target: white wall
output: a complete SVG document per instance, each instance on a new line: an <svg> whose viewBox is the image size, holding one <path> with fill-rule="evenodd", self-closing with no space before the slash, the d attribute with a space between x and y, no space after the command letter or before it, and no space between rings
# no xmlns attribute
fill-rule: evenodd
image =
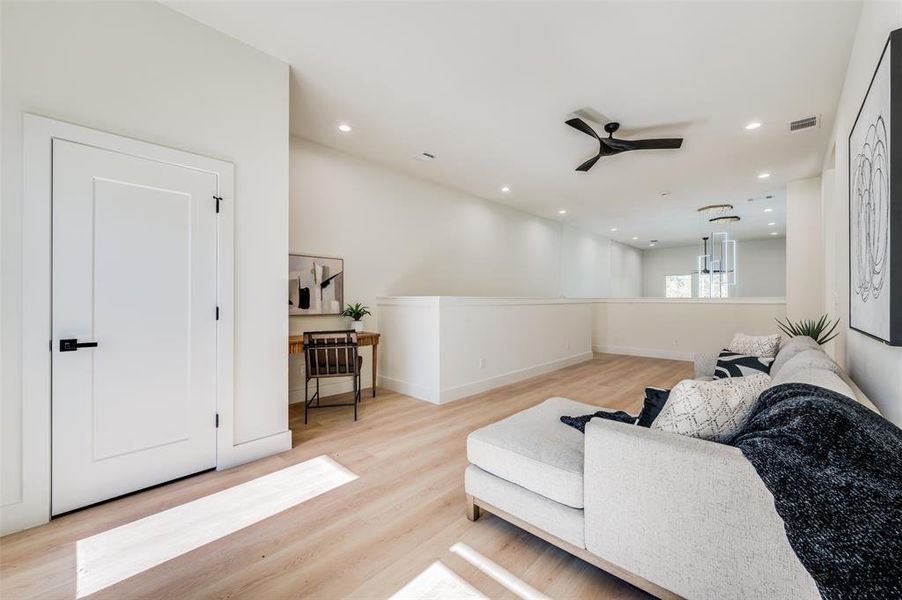
<svg viewBox="0 0 902 600"><path fill-rule="evenodd" d="M641 288L640 251L570 227L396 171L306 140L291 138L290 251L340 257L345 260L345 303L362 302L375 310L377 296L460 296L548 298L638 295ZM290 317L291 334L310 330L349 327L349 321L340 317ZM291 402L303 397L302 356L291 357L289 383ZM350 390L350 381L336 380L327 384L323 395ZM378 313L364 320L366 329L382 331ZM364 369L364 385L370 386L369 368ZM390 336L385 334L382 343L388 345ZM362 351L369 362L369 350Z"/></svg>
<svg viewBox="0 0 902 600"><path fill-rule="evenodd" d="M828 310L833 314L842 318L842 334L832 349L837 359L846 366L851 377L888 418L897 424L902 423L902 347L890 347L848 328L849 305L848 190L848 136L890 31L902 27L902 2L897 0L890 2L864 2L845 81L839 103L832 138L833 142L828 150L822 177L834 186L832 194L827 195L823 213L825 217L825 231L832 232L832 238L824 241L824 248L831 256L824 264L829 268L832 264L835 272L824 278L827 283L824 294Z"/></svg>
<svg viewBox="0 0 902 600"><path fill-rule="evenodd" d="M439 404L448 402L544 373L591 358L590 301L560 299L435 297L379 298L380 325L386 338L380 377L381 385L418 398Z"/></svg>
<svg viewBox="0 0 902 600"><path fill-rule="evenodd" d="M790 319L812 319L817 318L824 313L823 299L824 277L823 227L821 204L821 177L789 182L786 187L786 284L787 314Z"/></svg>
<svg viewBox="0 0 902 600"><path fill-rule="evenodd" d="M781 298L692 300L639 298L598 300L593 303L592 337L593 349L597 352L657 357L680 360L691 360L694 353L716 353L727 345L735 333L742 332L753 335L763 335L780 333L774 319L785 317L785 301Z"/></svg>
<svg viewBox="0 0 902 600"><path fill-rule="evenodd" d="M562 230L562 249L561 266L563 279L562 293L565 298L572 298L635 297L641 294L642 272L643 267L640 250L613 241L607 238L565 225Z"/></svg>
<svg viewBox="0 0 902 600"><path fill-rule="evenodd" d="M5 3L0 4L2 19L2 295L2 463L2 505L15 505L22 496L21 430L22 388L21 358L22 260L22 155L23 113L30 112L235 163L236 277L235 354L235 442L247 443L273 436L287 437L286 353L287 321L284 304L288 241L288 69L285 64L156 3ZM136 315L136 335L140 335L140 315Z"/></svg>
<svg viewBox="0 0 902 600"><path fill-rule="evenodd" d="M777 239L737 241L737 282L733 296L738 298L751 297L783 297L786 292L786 238ZM700 253L699 245L672 248L647 249L642 252L643 278L642 297L665 297L665 275L689 274L696 269L697 257ZM697 277L693 277L693 295L697 297Z"/></svg>

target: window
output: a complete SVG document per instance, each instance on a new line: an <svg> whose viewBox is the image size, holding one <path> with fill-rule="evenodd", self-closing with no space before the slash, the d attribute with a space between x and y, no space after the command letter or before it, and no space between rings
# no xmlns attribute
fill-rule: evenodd
<svg viewBox="0 0 902 600"><path fill-rule="evenodd" d="M667 275L665 278L665 296L668 298L692 298L692 275Z"/></svg>

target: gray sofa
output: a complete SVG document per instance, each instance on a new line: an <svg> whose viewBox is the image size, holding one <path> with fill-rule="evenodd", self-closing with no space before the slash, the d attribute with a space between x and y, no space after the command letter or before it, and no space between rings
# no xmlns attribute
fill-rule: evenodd
<svg viewBox="0 0 902 600"><path fill-rule="evenodd" d="M469 434L465 480L469 517L474 521L485 509L661 598L723 599L738 598L820 598L816 584L793 552L769 491L737 447L602 419L590 420L584 435L559 421L559 416L590 414L599 408L562 398L551 399ZM793 382L811 383L846 395L877 411L850 383L839 368L810 338L793 338L783 344L771 369L772 385ZM697 377L711 376L714 361L699 359Z"/></svg>

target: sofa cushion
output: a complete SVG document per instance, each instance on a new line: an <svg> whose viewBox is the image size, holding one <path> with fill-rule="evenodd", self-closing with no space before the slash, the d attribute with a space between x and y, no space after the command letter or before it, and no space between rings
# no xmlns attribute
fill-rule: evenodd
<svg viewBox="0 0 902 600"><path fill-rule="evenodd" d="M838 375L842 373L841 368L824 352L819 348L815 349L809 349L798 353L794 356L782 366L778 373L774 374L772 369L771 377L775 379L779 378L783 381L790 381L794 371L816 369L832 372Z"/></svg>
<svg viewBox="0 0 902 600"><path fill-rule="evenodd" d="M728 350L723 350L720 354L717 361L714 377L716 379L721 379L735 377L743 377L762 373L769 374L774 359L769 357L763 357L752 355L735 353Z"/></svg>
<svg viewBox="0 0 902 600"><path fill-rule="evenodd" d="M771 358L775 357L778 351L782 335L778 334L763 336L752 336L741 333L735 334L727 348L731 352L761 357Z"/></svg>
<svg viewBox="0 0 902 600"><path fill-rule="evenodd" d="M636 425L648 428L654 421L663 409L669 397L670 389L651 387L645 387L645 397L643 407L636 421Z"/></svg>
<svg viewBox="0 0 902 600"><path fill-rule="evenodd" d="M556 397L470 433L467 439L467 454L469 462L488 472L550 499L574 508L583 508L583 469L584 435L560 421L560 416L594 413L599 407L576 402L565 398Z"/></svg>
<svg viewBox="0 0 902 600"><path fill-rule="evenodd" d="M672 389L668 400L660 414L650 428L713 441L721 441L729 437L745 423L758 396L770 384L770 377L764 373L745 377L720 379L708 382L693 380L683 380Z"/></svg>
<svg viewBox="0 0 902 600"><path fill-rule="evenodd" d="M797 369L783 369L780 374L772 379L770 387L788 383L801 383L813 385L828 389L858 401L856 394L840 375L831 370L819 368L801 368Z"/></svg>
<svg viewBox="0 0 902 600"><path fill-rule="evenodd" d="M786 363L798 354L804 351L814 349L821 349L815 340L807 336L796 336L791 338L782 344L771 367L770 376L775 377Z"/></svg>

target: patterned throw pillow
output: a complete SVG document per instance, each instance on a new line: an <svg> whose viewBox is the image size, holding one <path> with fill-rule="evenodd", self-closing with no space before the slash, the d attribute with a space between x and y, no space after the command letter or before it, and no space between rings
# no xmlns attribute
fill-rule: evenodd
<svg viewBox="0 0 902 600"><path fill-rule="evenodd" d="M771 358L775 357L779 349L781 337L780 334L776 334L767 336L752 336L740 333L736 333L729 345L727 349L731 352L753 356Z"/></svg>
<svg viewBox="0 0 902 600"><path fill-rule="evenodd" d="M745 377L723 379L711 381L683 380L672 389L664 408L652 425L650 429L666 431L713 441L722 441L728 438L745 423L760 393L770 385L770 377L764 373Z"/></svg>
<svg viewBox="0 0 902 600"><path fill-rule="evenodd" d="M735 377L743 377L761 373L769 374L771 366L775 359L735 353L728 350L723 350L720 354L716 364L714 376L715 379L721 379Z"/></svg>

